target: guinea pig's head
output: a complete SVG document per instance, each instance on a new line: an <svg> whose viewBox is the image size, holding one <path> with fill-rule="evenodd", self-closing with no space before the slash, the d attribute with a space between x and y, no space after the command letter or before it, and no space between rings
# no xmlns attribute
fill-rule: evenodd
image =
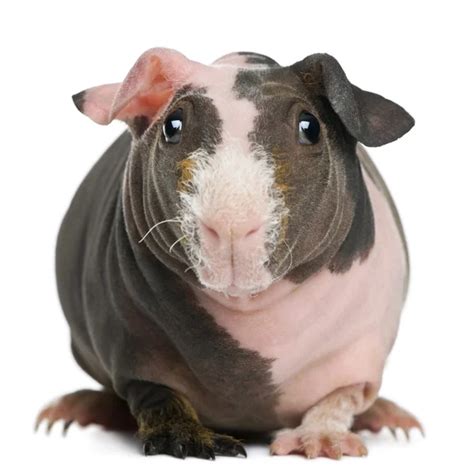
<svg viewBox="0 0 474 474"><path fill-rule="evenodd" d="M172 50L152 49L142 55L122 83L96 87L74 96L77 107L97 122L105 124L116 118L127 121L133 140L121 190L127 231L132 241L150 250L160 261L192 283L231 296L247 296L261 292L276 281L285 278L298 283L325 267L334 273L347 270L353 261L367 257L374 240L373 215L356 150L357 141L369 146L379 146L394 140L408 131L414 123L410 115L398 105L378 95L364 91L351 84L337 61L327 54L316 54L285 68L268 57L253 53L234 53L223 57L209 67L195 62Z"/></svg>

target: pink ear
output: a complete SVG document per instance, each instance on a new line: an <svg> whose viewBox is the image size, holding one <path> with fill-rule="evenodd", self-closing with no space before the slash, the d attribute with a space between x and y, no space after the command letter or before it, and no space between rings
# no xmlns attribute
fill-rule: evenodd
<svg viewBox="0 0 474 474"><path fill-rule="evenodd" d="M199 64L189 60L184 56L176 51L163 48L153 48L141 55L122 83L102 85L85 90L73 96L73 100L78 109L83 113L99 124L107 124L116 118L128 122L132 121L135 117L144 116L151 120L164 109L173 96L175 91L184 84L193 70Z"/></svg>

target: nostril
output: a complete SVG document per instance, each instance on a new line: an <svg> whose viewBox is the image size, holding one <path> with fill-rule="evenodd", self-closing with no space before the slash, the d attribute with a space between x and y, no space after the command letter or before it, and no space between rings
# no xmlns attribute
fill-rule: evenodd
<svg viewBox="0 0 474 474"><path fill-rule="evenodd" d="M213 242L215 244L225 241L235 240L246 240L247 238L251 238L259 233L263 227L263 221L249 221L237 223L234 223L230 226L221 222L199 220L199 225L202 236L209 241L209 243Z"/></svg>
<svg viewBox="0 0 474 474"><path fill-rule="evenodd" d="M260 225L258 225L253 228L244 235L244 238L250 237L258 232L262 227L261 223Z"/></svg>
<svg viewBox="0 0 474 474"><path fill-rule="evenodd" d="M201 221L201 225L206 234L210 237L214 239L219 240L219 236L218 232L215 229Z"/></svg>

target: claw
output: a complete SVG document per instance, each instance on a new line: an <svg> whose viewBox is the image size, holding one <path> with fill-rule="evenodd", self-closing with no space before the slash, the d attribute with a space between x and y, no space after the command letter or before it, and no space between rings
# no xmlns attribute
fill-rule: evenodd
<svg viewBox="0 0 474 474"><path fill-rule="evenodd" d="M368 456L368 450L366 446L364 445L359 448L359 455L362 456Z"/></svg>
<svg viewBox="0 0 474 474"><path fill-rule="evenodd" d="M342 457L342 452L338 450L331 450L327 452L327 453L330 458L334 460L340 460Z"/></svg>
<svg viewBox="0 0 474 474"><path fill-rule="evenodd" d="M186 448L184 444L180 443L175 446L173 450L173 456L181 459L185 459L186 455Z"/></svg>
<svg viewBox="0 0 474 474"><path fill-rule="evenodd" d="M215 454L212 448L207 447L203 447L202 453L204 458L207 459L215 460Z"/></svg>
<svg viewBox="0 0 474 474"><path fill-rule="evenodd" d="M326 447L325 451L328 457L332 459L339 460L341 459L343 454L342 451L341 447L336 445L332 443L328 443L330 444Z"/></svg>
<svg viewBox="0 0 474 474"><path fill-rule="evenodd" d="M66 436L69 428L73 422L75 420L68 420L64 422L63 429L63 433L62 431L63 436Z"/></svg>
<svg viewBox="0 0 474 474"><path fill-rule="evenodd" d="M46 429L46 433L49 435L51 431L53 426L54 426L56 420L54 419L52 420L50 420L48 424Z"/></svg>
<svg viewBox="0 0 474 474"><path fill-rule="evenodd" d="M50 410L46 408L44 408L38 415L35 422L34 431L37 432L40 426L45 419L47 419L50 413Z"/></svg>
<svg viewBox="0 0 474 474"><path fill-rule="evenodd" d="M244 447L244 446L239 444L235 446L235 450L237 451L237 455L240 454L244 457L247 458L247 453Z"/></svg>
<svg viewBox="0 0 474 474"><path fill-rule="evenodd" d="M150 441L146 441L143 445L143 454L147 456L152 454L153 448L153 443Z"/></svg>
<svg viewBox="0 0 474 474"><path fill-rule="evenodd" d="M396 429L392 427L389 428L389 429L391 433L394 438L394 439L398 440L397 435Z"/></svg>
<svg viewBox="0 0 474 474"><path fill-rule="evenodd" d="M410 440L410 435L409 428L404 428L403 431L405 435L407 442L411 441Z"/></svg>
<svg viewBox="0 0 474 474"><path fill-rule="evenodd" d="M38 431L39 427L41 424L43 420L41 419L43 418L38 417L35 423L34 428L34 432L36 433Z"/></svg>

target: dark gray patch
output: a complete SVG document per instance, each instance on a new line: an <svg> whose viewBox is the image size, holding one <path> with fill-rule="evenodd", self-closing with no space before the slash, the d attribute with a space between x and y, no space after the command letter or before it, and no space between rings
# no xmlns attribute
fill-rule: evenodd
<svg viewBox="0 0 474 474"><path fill-rule="evenodd" d="M301 282L322 268L327 267L334 272L348 271L354 260L366 258L374 242L374 226L371 206L356 154L356 141L350 136L320 88L308 89L291 68L276 68L265 70L240 70L234 88L238 97L253 101L259 113L250 136L251 141L264 147L274 158L277 170L277 185L284 189L285 202L289 210L289 219L284 237L287 245L282 242L271 257L269 267L273 273L284 270L286 263L280 263L289 258L288 247L296 243L291 256L292 264L287 277L294 282ZM300 145L297 138L298 116L303 111L311 112L317 117L321 125L321 137L318 144L308 146ZM337 181L346 183L344 187L338 186Z"/></svg>
<svg viewBox="0 0 474 474"><path fill-rule="evenodd" d="M184 120L183 137L181 143L176 145L167 143L159 137L156 153L170 155L172 161L180 157L184 157L199 148L212 153L217 145L222 142L222 121L212 99L206 95L206 88L195 88L191 85L186 85L177 91L171 103L154 126L162 127L168 115L178 108L182 108L184 113ZM157 135L158 129L151 133L152 138Z"/></svg>
<svg viewBox="0 0 474 474"><path fill-rule="evenodd" d="M211 153L221 141L222 122L211 98L205 96L205 90L187 86L181 90L160 118L150 126L141 139L136 143L130 159L127 181L133 184L127 228L137 243L155 223L176 217L179 210L179 199L177 191L181 176L180 163L199 148ZM182 245L174 245L172 255L168 250L182 235L178 223L169 223L160 226L149 235L141 245L150 249L157 259L188 282L201 286L194 272L185 270L191 265ZM167 144L162 135L162 126L168 115L178 108L183 108L183 131L181 144Z"/></svg>
<svg viewBox="0 0 474 474"><path fill-rule="evenodd" d="M184 281L157 261L147 248L137 244L124 232L120 232L119 251L124 256L122 260L133 263L130 267L122 268L121 273L134 307L139 307L142 315L157 328L149 332L142 331L138 347L146 347L155 354L165 350L168 344L162 344L162 349L157 349L156 341L165 338L170 342L175 352L174 366L187 366L190 375L187 383L196 385L189 390L199 393L199 398L194 405L200 408L200 416L209 426L218 423L219 416L240 418L240 423L250 425L258 419L261 425L268 427L268 423L277 423L273 410L277 395L276 389L271 380L271 359L262 358L257 352L240 348L238 343L202 308L198 306L193 293ZM168 348L167 359L171 356ZM138 270L140 278L136 279ZM138 312L134 311L136 320Z"/></svg>
<svg viewBox="0 0 474 474"><path fill-rule="evenodd" d="M81 184L62 223L58 239L56 259L58 288L61 303L70 327L76 356L86 371L100 382L113 389L137 410L145 394L128 395L127 389L136 379L143 379L143 364L163 360L169 362L168 373L182 374L192 404L197 406L199 416L207 425L237 429L272 429L280 426L274 411L278 394L271 378L271 360L262 357L256 352L242 348L195 300L187 281L196 282L193 272L183 273L190 263L180 247L170 256L168 248L181 235L178 226L172 223L161 226L143 244L138 241L155 222L175 217L177 208L177 162L198 147L214 148L220 141L220 120L212 101L201 93L188 89L169 105L169 113L175 107L189 105L196 119L188 124L189 136L183 139L182 147L166 148L161 139L161 127L167 113L148 128L132 147L129 132L125 133L110 147ZM149 382L157 388L146 396L148 402L159 402L163 389L160 385L165 375L156 374Z"/></svg>
<svg viewBox="0 0 474 474"><path fill-rule="evenodd" d="M337 253L331 261L329 265L330 271L334 273L342 273L348 270L352 266L352 261L358 258L362 261L367 258L374 244L375 236L375 229L373 212L366 186L363 180L360 164L356 163L348 177L351 182L349 186L352 192L355 202L355 207L351 226L347 235Z"/></svg>
<svg viewBox="0 0 474 474"><path fill-rule="evenodd" d="M143 115L139 116L135 116L132 120L128 122L128 124L135 138L139 138L146 130L149 126L150 124L150 120L147 116Z"/></svg>
<svg viewBox="0 0 474 474"><path fill-rule="evenodd" d="M238 52L237 54L241 55L246 56L246 63L251 64L258 64L265 65L271 67L278 67L279 65L276 61L269 57L268 56L257 53L251 52Z"/></svg>
<svg viewBox="0 0 474 474"><path fill-rule="evenodd" d="M82 113L85 100L85 98L86 90L85 90L73 95L72 98L74 104L78 110Z"/></svg>

